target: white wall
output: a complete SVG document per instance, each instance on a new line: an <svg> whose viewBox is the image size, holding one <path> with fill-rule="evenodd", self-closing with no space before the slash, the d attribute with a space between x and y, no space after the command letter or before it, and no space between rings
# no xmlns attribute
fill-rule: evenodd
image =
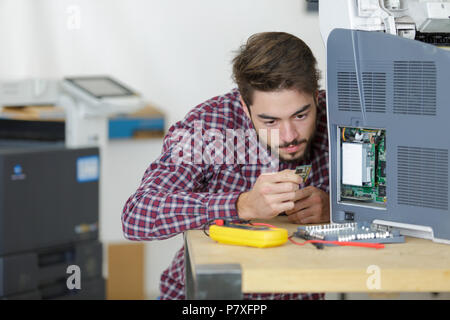
<svg viewBox="0 0 450 320"><path fill-rule="evenodd" d="M319 30L317 13L307 13L305 0L227 0L193 0L189 1L175 0L0 0L0 35L2 42L0 53L0 73L2 77L27 76L57 77L79 74L110 74L119 78L143 93L146 97L165 109L169 116L169 122L173 122L193 106L210 97L227 91L232 86L230 68L233 53L251 34L262 31L284 31L292 33L304 39L316 54L321 70L325 65L325 53ZM78 9L80 19L75 18ZM79 20L79 29L75 24Z"/></svg>
<svg viewBox="0 0 450 320"><path fill-rule="evenodd" d="M0 38L2 42L0 53L0 78L41 77L59 78L67 75L98 74L108 74L118 78L142 93L148 100L165 111L169 125L182 118L192 107L213 96L227 92L232 87L230 62L236 49L253 33L264 31L284 31L297 35L309 45L317 57L320 69L325 71L325 49L320 35L317 13L307 13L305 0L193 0L189 1L177 0L0 0ZM111 142L103 152L101 192L101 237L105 243L123 240L120 223L120 215L124 202L136 188L146 167L158 154L161 149L160 141L147 140L128 142ZM181 236L167 241L149 243L147 247L147 291L150 297L157 295L159 274L168 264L181 243Z"/></svg>

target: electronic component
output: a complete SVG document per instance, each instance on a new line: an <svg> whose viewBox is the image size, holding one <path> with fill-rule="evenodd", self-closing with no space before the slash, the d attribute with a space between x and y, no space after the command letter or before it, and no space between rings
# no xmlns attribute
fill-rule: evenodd
<svg viewBox="0 0 450 320"><path fill-rule="evenodd" d="M386 135L385 130L379 129L354 128L350 127L342 127L338 136L340 140L341 152L341 176L340 195L342 201L373 203L379 206L385 206L386 200L386 188L385 184L386 178L386 159L385 155L386 149Z"/></svg>
<svg viewBox="0 0 450 320"><path fill-rule="evenodd" d="M305 240L324 240L324 237L321 235L313 236L308 232L304 229L298 229L298 231L294 235ZM323 243L318 243L312 242L313 245L318 249L323 249Z"/></svg>
<svg viewBox="0 0 450 320"><path fill-rule="evenodd" d="M342 157L343 171L342 182L347 185L362 186L371 186L372 182L373 168L373 163L370 156L371 146L370 144L354 143L342 143Z"/></svg>
<svg viewBox="0 0 450 320"><path fill-rule="evenodd" d="M288 239L288 232L286 229L257 225L234 223L224 220L215 220L216 224L209 227L209 234L212 239L220 243L235 245L248 246L261 248L278 246L284 244Z"/></svg>
<svg viewBox="0 0 450 320"><path fill-rule="evenodd" d="M397 229L377 224L359 223L353 222L355 223L334 223L322 225L302 226L298 227L297 234L304 233L308 234L310 237L327 241L373 243L404 243L404 238Z"/></svg>
<svg viewBox="0 0 450 320"><path fill-rule="evenodd" d="M296 167L295 173L301 176L303 180L303 182L307 182L306 181L310 173L312 165L301 165Z"/></svg>

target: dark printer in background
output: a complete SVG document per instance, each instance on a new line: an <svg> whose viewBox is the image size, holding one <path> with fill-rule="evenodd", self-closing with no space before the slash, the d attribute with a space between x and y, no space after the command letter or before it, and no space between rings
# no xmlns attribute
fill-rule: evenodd
<svg viewBox="0 0 450 320"><path fill-rule="evenodd" d="M102 245L99 241L99 187L100 161L98 148L84 148L70 149L61 144L37 143L21 143L17 140L0 141L0 299L105 299L105 281L102 276ZM80 289L69 289L67 281L74 274L68 271L68 267L74 265L80 268Z"/></svg>

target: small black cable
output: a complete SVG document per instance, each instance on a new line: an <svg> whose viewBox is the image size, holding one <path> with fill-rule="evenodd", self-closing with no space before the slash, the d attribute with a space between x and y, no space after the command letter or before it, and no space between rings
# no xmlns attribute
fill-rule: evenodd
<svg viewBox="0 0 450 320"><path fill-rule="evenodd" d="M206 228L210 226L216 219L211 219L207 221L203 226L203 231L206 236L210 237L209 233L207 233Z"/></svg>
<svg viewBox="0 0 450 320"><path fill-rule="evenodd" d="M233 223L231 222L236 221L236 219L228 218L222 218L218 219L214 218L216 219L211 219L206 222L203 226L203 231L206 236L210 237L209 233L206 230L206 228L213 224L215 220L223 220L225 226L229 223ZM252 225L252 224L249 219L248 221L245 220L239 220L239 222L237 223L244 224L248 224Z"/></svg>

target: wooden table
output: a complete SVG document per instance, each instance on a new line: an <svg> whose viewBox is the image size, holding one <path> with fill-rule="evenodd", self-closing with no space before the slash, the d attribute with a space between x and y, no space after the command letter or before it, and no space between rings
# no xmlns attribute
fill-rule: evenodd
<svg viewBox="0 0 450 320"><path fill-rule="evenodd" d="M407 237L404 244L386 244L385 249L377 249L353 247L326 247L322 250L316 249L313 245L297 246L290 242L278 247L270 248L254 248L219 244L208 237L200 230L190 230L185 235L186 261L186 277L187 297L191 299L241 299L242 293L287 292L450 292L450 245L435 243L429 240ZM288 222L286 217L279 217L270 221L262 221L287 229L291 235L299 226Z"/></svg>

